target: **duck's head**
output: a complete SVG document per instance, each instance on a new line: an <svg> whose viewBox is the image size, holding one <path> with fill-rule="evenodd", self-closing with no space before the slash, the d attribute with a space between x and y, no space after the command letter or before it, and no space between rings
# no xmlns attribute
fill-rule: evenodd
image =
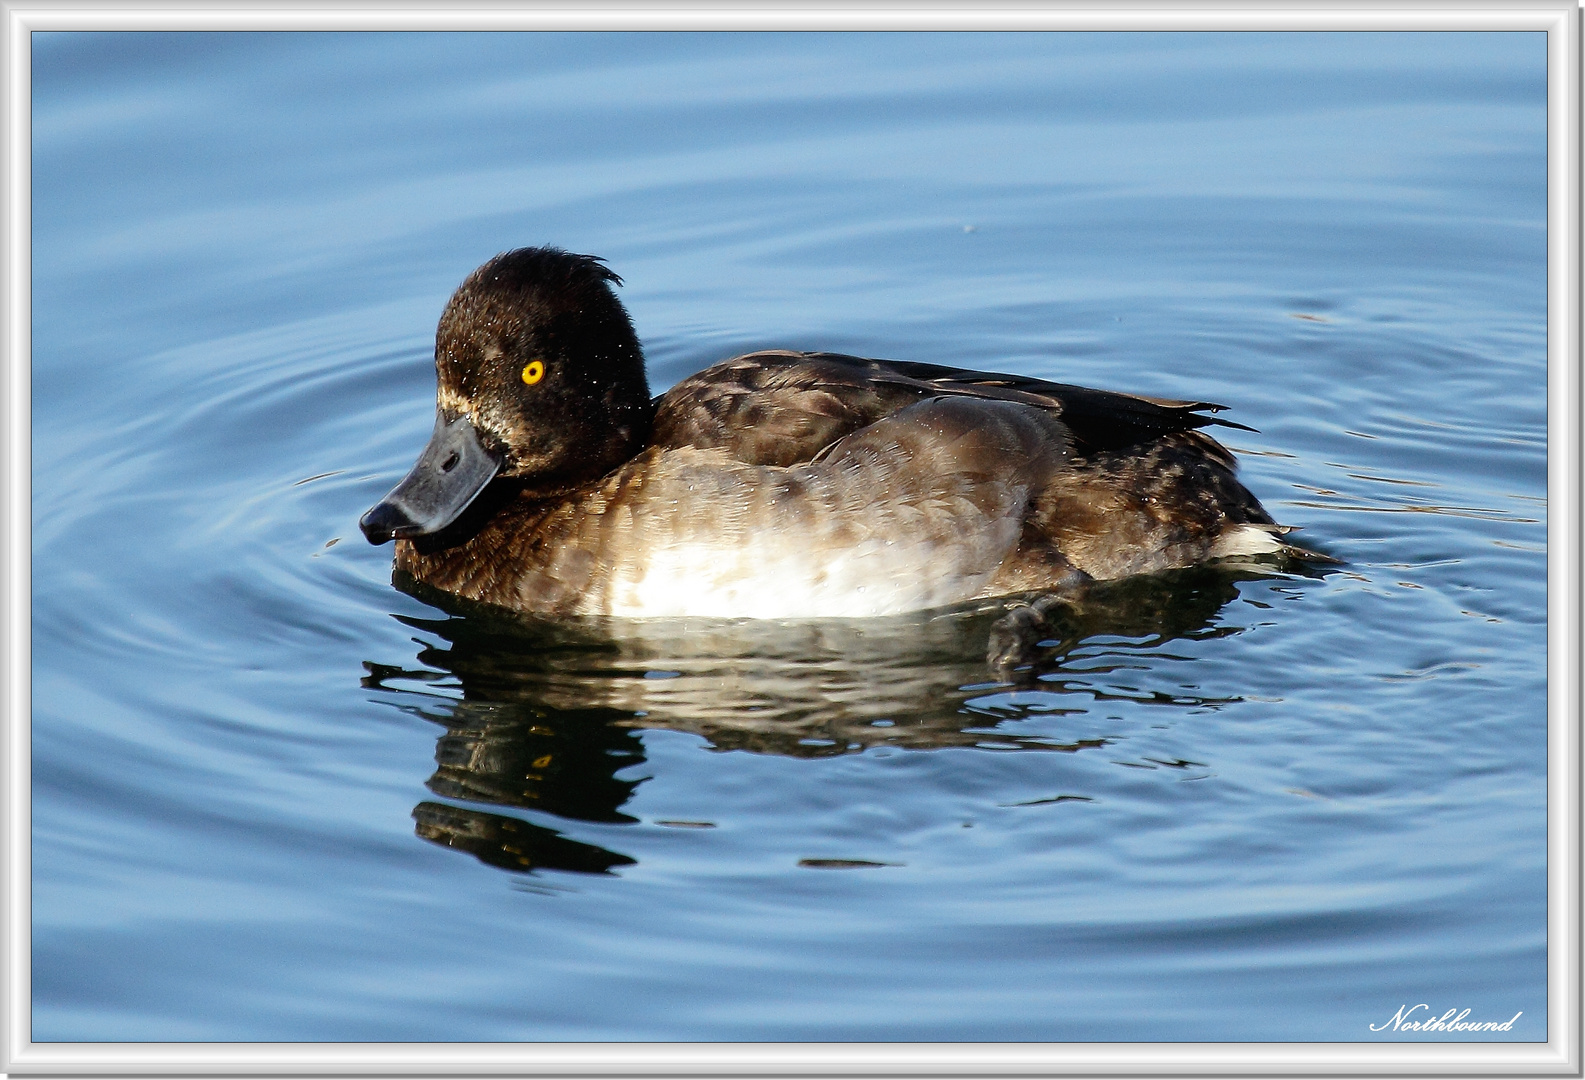
<svg viewBox="0 0 1585 1080"><path fill-rule="evenodd" d="M440 320L436 337L437 413L433 434L410 473L361 519L360 526L371 543L431 535L455 521L494 478L514 478L528 489L549 494L598 478L642 449L649 439L653 413L641 350L628 315L610 288L621 280L597 258L549 248L523 248L497 256L470 275L454 294Z"/></svg>

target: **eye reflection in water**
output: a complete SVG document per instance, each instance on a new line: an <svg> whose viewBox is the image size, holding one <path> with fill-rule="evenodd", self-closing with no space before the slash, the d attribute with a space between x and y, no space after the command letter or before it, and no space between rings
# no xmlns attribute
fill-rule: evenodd
<svg viewBox="0 0 1585 1080"><path fill-rule="evenodd" d="M459 601L398 575L396 584L450 617L397 619L443 644L422 644L414 670L367 662L363 686L402 695L401 706L442 727L428 788L442 800L536 810L578 822L635 823L622 809L643 779L631 767L644 763L643 729L666 729L696 734L718 749L809 758L850 753L881 745L923 751L955 746L1070 753L1105 746L1107 739L1061 739L997 729L1003 719L975 699L1022 688L1076 695L1074 713L1112 696L1097 680L1172 640L1226 636L1240 628L1214 624L1242 582L1271 576L1251 566L1220 566L1093 585L1079 593L1009 600L900 617L854 620L550 620ZM413 810L418 836L506 869L606 873L637 861L519 818L446 802L424 801ZM1072 654L1101 637L1131 639L1121 648ZM1210 701L1172 696L1171 703L1194 707ZM414 687L445 681L446 694Z"/></svg>

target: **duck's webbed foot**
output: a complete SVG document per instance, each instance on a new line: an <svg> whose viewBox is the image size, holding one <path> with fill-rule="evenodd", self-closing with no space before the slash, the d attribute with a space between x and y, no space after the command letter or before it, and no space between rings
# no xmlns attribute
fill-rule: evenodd
<svg viewBox="0 0 1585 1080"><path fill-rule="evenodd" d="M987 648L987 665L1001 678L1012 679L1020 669L1029 669L1042 655L1060 647L1063 640L1072 635L1072 627L1062 625L1072 621L1062 616L1071 612L1075 597L1072 592L1044 595L1028 602L1018 601L991 627Z"/></svg>

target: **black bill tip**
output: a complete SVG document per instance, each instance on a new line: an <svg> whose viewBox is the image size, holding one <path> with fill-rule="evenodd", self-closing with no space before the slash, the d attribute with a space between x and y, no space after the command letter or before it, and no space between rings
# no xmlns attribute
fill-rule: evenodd
<svg viewBox="0 0 1585 1080"><path fill-rule="evenodd" d="M391 541L398 536L415 530L418 526L404 511L388 502L383 501L366 512L359 520L360 529L371 544L378 545Z"/></svg>

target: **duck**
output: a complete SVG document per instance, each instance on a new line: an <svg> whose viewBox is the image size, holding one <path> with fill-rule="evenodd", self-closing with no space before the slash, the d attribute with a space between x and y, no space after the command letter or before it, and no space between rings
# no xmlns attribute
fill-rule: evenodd
<svg viewBox="0 0 1585 1080"><path fill-rule="evenodd" d="M622 280L601 258L552 247L524 247L492 257L464 280L445 307L435 334L436 414L432 434L409 473L359 520L372 545L395 541L395 571L442 593L518 612L569 617L863 618L896 615L1032 593L1057 594L1099 582L1240 557L1305 558L1236 475L1237 461L1204 427L1252 428L1216 416L1225 406L1084 388L1025 376L829 353L772 349L724 359L652 397L637 333L615 290Z"/></svg>

